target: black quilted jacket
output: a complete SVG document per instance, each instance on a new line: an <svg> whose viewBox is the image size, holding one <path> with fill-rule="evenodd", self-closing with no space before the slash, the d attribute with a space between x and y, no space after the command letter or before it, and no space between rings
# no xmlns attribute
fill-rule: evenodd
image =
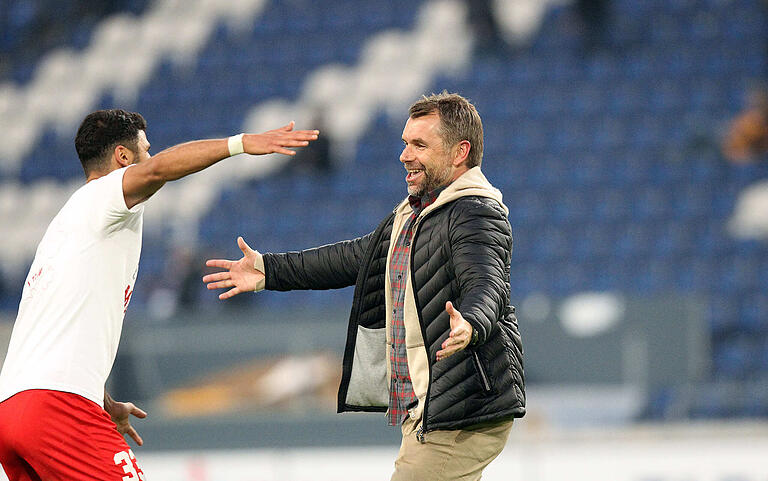
<svg viewBox="0 0 768 481"><path fill-rule="evenodd" d="M510 260L512 249L511 229L505 212L495 200L486 197L471 196L459 198L425 214L416 227L411 258L411 280L429 364L429 384L423 414L422 430L455 429L479 423L524 416L525 410L523 351L514 308L510 303ZM394 217L394 213L382 221L374 232L359 238L298 252L264 255L267 290L328 289L356 285L349 323L342 378L338 396L338 411L386 411L388 382L386 375L385 324L385 277L387 256ZM436 363L434 357L451 330L445 304L449 299L479 334L477 344Z"/></svg>

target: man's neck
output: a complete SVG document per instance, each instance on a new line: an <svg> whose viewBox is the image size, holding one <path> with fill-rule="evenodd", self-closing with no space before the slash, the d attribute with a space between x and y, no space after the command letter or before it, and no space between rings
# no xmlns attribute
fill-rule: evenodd
<svg viewBox="0 0 768 481"><path fill-rule="evenodd" d="M114 163L106 168L100 169L95 169L89 172L86 178L86 183L97 179L105 176L116 170L124 167L118 164Z"/></svg>
<svg viewBox="0 0 768 481"><path fill-rule="evenodd" d="M91 182L89 181L95 180L102 177L106 175L105 173L99 172L93 172L88 175L86 179L86 183Z"/></svg>

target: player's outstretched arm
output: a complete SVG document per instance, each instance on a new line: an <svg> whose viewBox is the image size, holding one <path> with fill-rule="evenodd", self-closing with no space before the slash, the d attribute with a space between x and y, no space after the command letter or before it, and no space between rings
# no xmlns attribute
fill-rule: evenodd
<svg viewBox="0 0 768 481"><path fill-rule="evenodd" d="M244 255L240 260L211 259L206 261L207 266L224 270L204 276L202 280L206 283L209 290L225 288L229 289L218 296L223 300L234 296L242 292L251 292L264 288L265 273L256 268L256 263L260 256L259 252L251 249L242 237L238 237L237 242Z"/></svg>
<svg viewBox="0 0 768 481"><path fill-rule="evenodd" d="M171 147L159 153L127 170L123 177L123 189L126 205L130 208L147 199L168 182L202 170L230 156L228 139L212 139L192 141ZM294 121L282 127L259 134L242 134L242 148L245 153L256 155L275 153L295 156L295 152L289 148L306 146L311 141L317 139L319 130L293 130Z"/></svg>
<svg viewBox="0 0 768 481"><path fill-rule="evenodd" d="M119 402L112 399L110 395L105 392L104 401L104 410L108 413L115 424L118 432L123 435L128 434L139 446L143 446L143 440L136 430L130 423L130 415L140 418L147 418L147 413L137 407L132 403L128 402Z"/></svg>

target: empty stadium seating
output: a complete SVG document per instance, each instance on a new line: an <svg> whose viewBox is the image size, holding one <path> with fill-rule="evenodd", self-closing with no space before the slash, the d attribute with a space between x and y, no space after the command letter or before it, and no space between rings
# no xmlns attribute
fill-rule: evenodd
<svg viewBox="0 0 768 481"><path fill-rule="evenodd" d="M616 290L651 296L671 291L701 294L708 300L708 318L712 336L711 389L692 392L670 388L654 394L647 412L650 417L674 417L680 413L669 407L687 401L686 415L693 417L767 415L768 394L754 382L768 375L768 243L732 239L726 225L739 191L757 179L768 177L768 165L730 166L716 150L724 124L741 107L751 80L765 76L768 17L760 0L717 1L713 0L614 1L610 33L603 48L586 52L573 25L574 10L569 6L552 8L530 46L506 57L477 56L463 74L436 77L427 91L458 91L475 102L485 122L485 174L504 194L516 240L511 273L514 301L539 291L562 297L582 291ZM419 1L344 1L330 2L271 3L249 31L239 32L220 24L191 67L164 61L131 107L148 118L150 141L161 148L187 139L227 135L239 129L250 106L271 98L295 99L309 72L327 63L356 64L360 59L362 43L372 34L387 28L410 29ZM241 235L262 252L300 249L366 234L405 194L402 168L398 161L405 111L398 119L379 114L357 141L355 158L321 177L283 172L223 191L199 224L198 251L236 257L235 237ZM18 180L28 184L50 176L68 180L80 175L70 142L50 130L43 135L34 151L24 159ZM142 310L172 248L159 237L145 242L140 279L131 309ZM244 301L276 309L286 304L350 302L349 289L331 293L264 293ZM200 286L200 302L214 308L219 301ZM8 286L3 307L19 292ZM111 107L113 100L107 93L100 106ZM72 38L87 35L87 31L72 32Z"/></svg>

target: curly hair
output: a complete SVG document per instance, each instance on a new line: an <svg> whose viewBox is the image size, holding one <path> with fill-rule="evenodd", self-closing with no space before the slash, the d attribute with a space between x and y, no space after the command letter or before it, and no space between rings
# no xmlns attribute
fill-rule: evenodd
<svg viewBox="0 0 768 481"><path fill-rule="evenodd" d="M75 137L75 148L87 177L92 171L105 168L109 161L109 154L119 145L123 145L134 152L138 152L138 132L146 129L146 122L141 114L120 109L92 111L82 122Z"/></svg>

